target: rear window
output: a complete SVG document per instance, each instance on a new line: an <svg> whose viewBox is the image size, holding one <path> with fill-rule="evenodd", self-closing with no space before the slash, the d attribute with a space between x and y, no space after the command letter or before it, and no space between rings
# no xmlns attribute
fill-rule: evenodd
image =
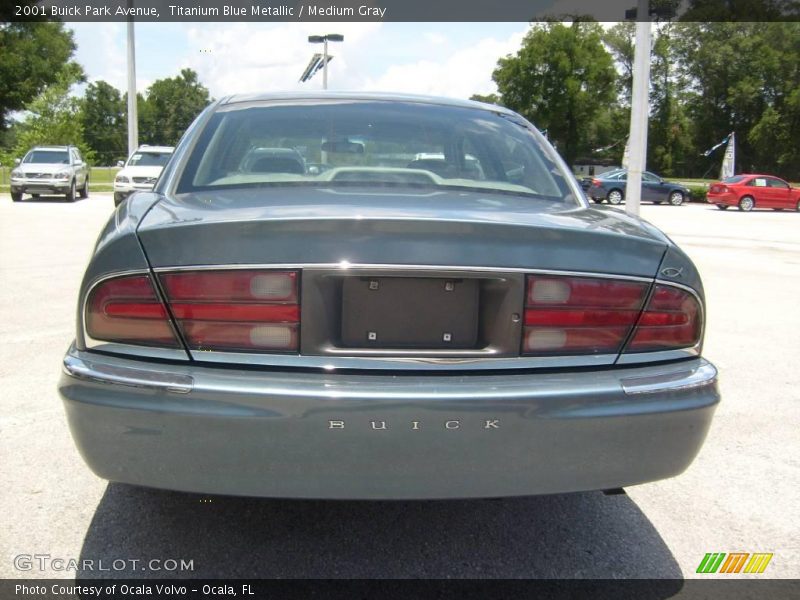
<svg viewBox="0 0 800 600"><path fill-rule="evenodd" d="M70 164L69 155L66 150L35 150L28 153L22 162L27 163L61 164Z"/></svg>
<svg viewBox="0 0 800 600"><path fill-rule="evenodd" d="M321 186L350 185L374 187L384 186L447 187L525 195L561 202L577 202L556 154L542 136L518 118L484 110L426 104L382 101L326 100L288 104L235 104L219 109L201 134L180 180L178 193L225 188L295 185Z"/></svg>
<svg viewBox="0 0 800 600"><path fill-rule="evenodd" d="M734 176L726 178L722 180L722 183L731 184L736 184L741 182L746 178L743 176L738 175L740 176Z"/></svg>

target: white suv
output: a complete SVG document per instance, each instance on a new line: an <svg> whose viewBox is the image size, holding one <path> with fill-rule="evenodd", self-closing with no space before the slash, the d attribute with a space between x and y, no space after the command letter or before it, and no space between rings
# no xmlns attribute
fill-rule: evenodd
<svg viewBox="0 0 800 600"><path fill-rule="evenodd" d="M65 195L67 202L73 202L78 194L83 198L88 198L89 176L88 167L75 146L37 146L28 151L21 161L16 160L16 166L11 173L10 189L12 200L17 203L21 200L26 192L34 197L41 195Z"/></svg>
<svg viewBox="0 0 800 600"><path fill-rule="evenodd" d="M132 193L136 191L151 191L161 172L174 151L174 147L141 145L128 159L124 166L121 161L117 164L124 167L117 174L114 181L114 202L117 206L122 202Z"/></svg>

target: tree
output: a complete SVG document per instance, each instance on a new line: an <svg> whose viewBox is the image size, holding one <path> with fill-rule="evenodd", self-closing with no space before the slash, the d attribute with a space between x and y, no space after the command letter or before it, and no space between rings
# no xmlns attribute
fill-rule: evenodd
<svg viewBox="0 0 800 600"><path fill-rule="evenodd" d="M210 102L209 90L200 83L196 72L190 69L183 69L177 77L157 80L148 88L145 100L139 114L140 132L140 141L144 143L174 145L197 116Z"/></svg>
<svg viewBox="0 0 800 600"><path fill-rule="evenodd" d="M671 176L684 171L688 166L688 162L698 153L692 142L692 126L686 114L684 93L685 81L676 65L678 61L675 49L675 24L668 23L658 28L651 54L651 66L649 99L650 111L648 138L648 168L664 175Z"/></svg>
<svg viewBox="0 0 800 600"><path fill-rule="evenodd" d="M70 95L70 88L83 78L83 70L76 64L68 64L59 74L57 80L48 86L31 102L27 105L27 114L24 120L14 125L15 146L13 151L18 158L35 145L75 145L79 147L85 159L91 162L94 152L84 143L82 122L80 116L81 103L78 98Z"/></svg>
<svg viewBox="0 0 800 600"><path fill-rule="evenodd" d="M768 171L794 179L797 175L792 166L800 165L800 151L796 142L798 132L800 73L800 23L681 23L675 39L688 90L686 108L696 131L695 145L701 150L710 147L731 132L737 133L737 171ZM706 172L719 165L720 156L714 155L708 159L697 161Z"/></svg>
<svg viewBox="0 0 800 600"><path fill-rule="evenodd" d="M500 59L493 75L504 105L520 113L541 128L548 131L550 139L554 141L567 162L571 164L580 153L588 153L599 140L592 138L592 122L602 110L614 100L616 74L611 56L602 43L602 29L598 23L576 21L569 25L552 22L536 25L527 33L517 54Z"/></svg>
<svg viewBox="0 0 800 600"><path fill-rule="evenodd" d="M15 22L13 23L0 23L0 133L8 128L10 113L24 109L26 105L43 92L47 86L56 83L64 67L72 69L79 68L71 59L76 48L72 32L64 28L63 23L49 22Z"/></svg>
<svg viewBox="0 0 800 600"><path fill-rule="evenodd" d="M115 159L126 156L127 148L126 133L127 129L126 112L122 97L118 90L103 80L88 84L83 98L80 112L83 129L83 134L86 144L93 149L101 164L112 164Z"/></svg>

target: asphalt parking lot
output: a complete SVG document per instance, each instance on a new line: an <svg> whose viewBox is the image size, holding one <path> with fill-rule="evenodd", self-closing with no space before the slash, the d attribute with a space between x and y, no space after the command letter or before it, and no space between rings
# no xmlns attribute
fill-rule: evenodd
<svg viewBox="0 0 800 600"><path fill-rule="evenodd" d="M97 194L70 205L56 199L14 203L5 193L0 199L0 311L0 374L3 383L0 407L0 577L186 576L201 577L651 577L666 578L691 577L706 552L774 552L766 574L783 578L800 578L800 375L797 366L800 355L800 213L720 211L711 205L643 206L643 216L666 231L695 259L706 284L708 315L705 355L719 367L723 399L703 450L687 472L671 480L629 488L627 496L592 493L497 500L414 502L327 502L208 497L143 489L99 480L85 467L71 440L55 386L62 357L73 336L76 296L82 272L101 227L114 209L111 194ZM65 571L53 568L18 570L14 556L36 554L65 559L165 561L169 559L192 561L192 572L142 570L141 562L113 572Z"/></svg>

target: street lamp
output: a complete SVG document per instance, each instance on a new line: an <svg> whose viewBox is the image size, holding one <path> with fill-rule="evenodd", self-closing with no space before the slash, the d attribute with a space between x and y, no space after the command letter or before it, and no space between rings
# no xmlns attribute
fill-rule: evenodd
<svg viewBox="0 0 800 600"><path fill-rule="evenodd" d="M327 66L330 59L328 52L328 42L343 42L344 36L340 34L328 34L323 36L315 35L308 36L308 43L324 43L322 60L323 78L323 89L327 90Z"/></svg>

